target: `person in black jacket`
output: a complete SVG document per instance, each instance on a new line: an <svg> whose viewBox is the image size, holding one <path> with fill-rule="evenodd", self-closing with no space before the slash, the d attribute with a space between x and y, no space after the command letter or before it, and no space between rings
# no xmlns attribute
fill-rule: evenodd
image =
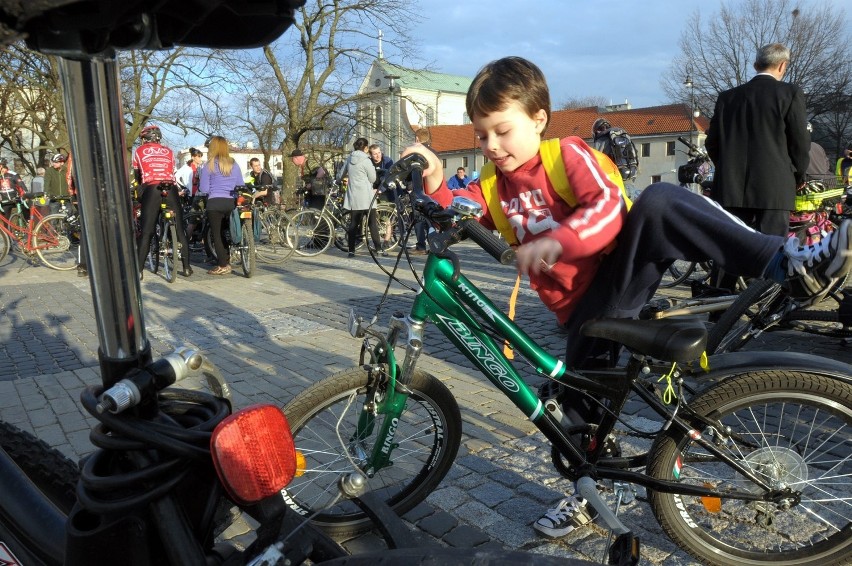
<svg viewBox="0 0 852 566"><path fill-rule="evenodd" d="M705 144L710 157L716 167L712 198L751 227L764 233L787 236L789 228L789 212L793 210L797 187L803 185L809 162L810 136L806 129L807 119L803 90L797 86L782 81L790 61L790 49L776 43L759 48L754 64L757 75L744 84L723 92L718 97Z"/></svg>

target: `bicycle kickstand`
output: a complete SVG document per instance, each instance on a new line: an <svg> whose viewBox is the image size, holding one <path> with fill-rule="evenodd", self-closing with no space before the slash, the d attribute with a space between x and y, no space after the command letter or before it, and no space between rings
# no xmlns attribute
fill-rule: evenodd
<svg viewBox="0 0 852 566"><path fill-rule="evenodd" d="M616 504L614 513L605 503L598 492L595 481L587 475L577 480L577 492L598 512L599 516L610 532L602 563L619 566L636 566L639 561L639 540L617 517L621 504L631 503L635 498L632 486L625 482L614 482L613 486L616 496ZM615 541L610 544L613 534L617 534Z"/></svg>

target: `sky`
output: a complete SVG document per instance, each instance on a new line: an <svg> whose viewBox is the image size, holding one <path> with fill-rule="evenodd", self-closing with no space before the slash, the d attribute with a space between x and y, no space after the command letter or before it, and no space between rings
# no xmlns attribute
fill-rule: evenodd
<svg viewBox="0 0 852 566"><path fill-rule="evenodd" d="M606 2L582 0L529 0L522 2L503 0L423 0L416 12L419 18L414 32L420 44L419 55L434 71L471 77L487 62L508 55L517 55L529 59L542 69L550 85L552 102L555 107L571 98L603 97L613 105L629 101L633 108L660 105L670 102L663 92L660 82L672 59L680 52L679 41L687 19L699 9L703 19L716 14L721 4L719 0L625 0ZM845 10L845 18L852 26L852 3L847 0L815 0L818 5L823 4ZM744 0L727 0L729 6ZM803 7L811 4L809 0L800 3Z"/></svg>

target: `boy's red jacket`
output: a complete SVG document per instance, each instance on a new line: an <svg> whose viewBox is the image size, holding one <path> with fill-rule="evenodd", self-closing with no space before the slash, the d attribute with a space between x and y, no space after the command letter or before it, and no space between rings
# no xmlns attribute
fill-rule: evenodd
<svg viewBox="0 0 852 566"><path fill-rule="evenodd" d="M567 177L578 203L573 209L554 191L538 155L511 173L497 172L497 190L503 209L521 245L543 237L553 238L562 244L563 254L555 266L549 271L530 276L531 287L537 291L544 304L555 313L560 323L564 323L581 297L589 287L605 252L610 250L626 218L627 210L620 196L620 190L599 167L587 144L578 136L561 139L561 153ZM473 181L464 189L451 192L443 181L439 190L430 196L443 206L448 206L455 195L471 198L481 204L485 213L481 221L486 227L495 228L478 182Z"/></svg>

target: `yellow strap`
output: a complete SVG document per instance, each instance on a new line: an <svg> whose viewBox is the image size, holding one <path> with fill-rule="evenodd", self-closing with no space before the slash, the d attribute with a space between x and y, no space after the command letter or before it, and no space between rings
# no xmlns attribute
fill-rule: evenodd
<svg viewBox="0 0 852 566"><path fill-rule="evenodd" d="M509 300L509 311L507 316L510 320L514 320L516 303L519 291L521 280L520 272L516 278L515 284ZM506 358L510 360L514 359L514 354L507 339L504 344L503 352Z"/></svg>
<svg viewBox="0 0 852 566"><path fill-rule="evenodd" d="M578 203L568 180L561 154L561 141L557 138L541 141L539 152L546 174L553 188L562 199L574 209Z"/></svg>
<svg viewBox="0 0 852 566"><path fill-rule="evenodd" d="M481 168L479 183L490 214L495 226L509 245L516 245L518 242L507 218L503 211L496 185L497 178L496 173L496 168L493 162L488 162Z"/></svg>

